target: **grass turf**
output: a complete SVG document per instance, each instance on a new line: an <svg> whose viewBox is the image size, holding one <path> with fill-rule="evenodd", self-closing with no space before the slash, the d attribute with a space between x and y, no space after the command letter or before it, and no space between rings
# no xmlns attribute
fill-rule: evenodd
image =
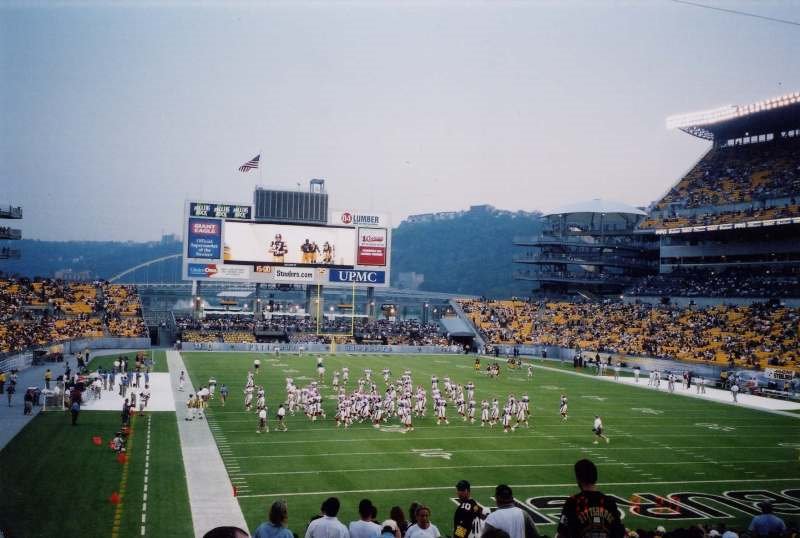
<svg viewBox="0 0 800 538"><path fill-rule="evenodd" d="M511 484L517 499L574 494L573 463L587 456L599 466L601 490L643 503L647 500L633 494L684 492L714 493L732 490L765 490L776 492L800 486L800 430L797 419L605 382L586 376L574 376L568 370L536 368L533 380L527 380L525 368L513 372L504 367L499 379L491 380L472 370L472 357L452 356L325 355L328 384L334 370L350 367L350 390L365 367L371 368L379 390L385 389L380 372L388 366L396 378L407 367L429 393L432 374L462 383L472 380L476 385L476 401L498 397L502 405L508 393L531 395L532 428L509 433L462 422L448 402L449 425L436 426L429 406L427 418L414 420L416 431L405 434L392 427L376 430L369 424L356 424L349 430L337 429L333 421L335 398L329 385L323 391L327 420L312 422L300 414L288 418L289 431L256 435L256 413L243 410L243 386L254 357L263 361L256 383L265 385L271 424L278 404L285 399L285 377L293 377L300 388L315 378L315 357L284 354L278 357L251 353L183 353L184 360L195 387L213 376L232 392L226 407L213 400L207 414L216 438L230 447L222 453L233 483L239 485L239 501L250 529L265 519L268 507L276 498L288 499L291 529L301 535L326 496L337 495L342 502L341 521L356 520L358 500L367 496L379 507L379 519L387 518L390 507L399 504L405 511L413 500L432 506L432 519L444 534L451 534L454 486L459 479L470 480L477 501L492 506L493 488L500 483ZM646 518L634 512L626 509L626 526L652 529L661 524L669 528L714 520L703 517L671 520ZM601 415L612 443L595 445L591 427L595 413ZM715 518L731 526L745 527L752 516L728 508L731 518ZM560 421L557 404L562 391L570 398L570 418L565 424ZM552 535L559 508L542 509L550 521L540 524L540 532ZM669 502L654 511L669 512Z"/></svg>
<svg viewBox="0 0 800 538"><path fill-rule="evenodd" d="M141 536L148 415L151 421L146 530L146 536L191 536L193 532L175 414L171 412L150 413L134 417L124 494L119 508L108 501L113 491L122 492L124 469L106 443L120 427L120 415L116 412L91 411L80 413L77 427L70 426L69 413L52 412L39 414L0 454L0 483L4 492L0 499L0 528L7 532L6 536L24 537L65 536L103 537L114 536ZM102 436L103 444L98 447L91 442L94 435ZM115 519L118 515L118 524L115 529Z"/></svg>
<svg viewBox="0 0 800 538"><path fill-rule="evenodd" d="M140 350L132 350L128 352L97 356L92 358L89 365L89 369L93 371L99 368L111 369L115 360L120 357L127 356L129 359L129 365L134 366L136 354ZM151 373L164 373L169 371L166 363L166 356L164 350L144 350L145 356L152 356L154 363Z"/></svg>

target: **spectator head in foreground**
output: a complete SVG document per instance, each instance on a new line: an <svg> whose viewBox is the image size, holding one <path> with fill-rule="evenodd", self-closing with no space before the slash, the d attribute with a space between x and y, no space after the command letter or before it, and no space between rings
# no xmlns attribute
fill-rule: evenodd
<svg viewBox="0 0 800 538"><path fill-rule="evenodd" d="M598 478L598 472L594 463L587 459L577 461L574 467L575 475L577 483L581 490L591 490L595 488Z"/></svg>
<svg viewBox="0 0 800 538"><path fill-rule="evenodd" d="M284 526L288 521L288 511L286 502L283 500L277 500L270 507L268 518L271 523L276 526Z"/></svg>
<svg viewBox="0 0 800 538"><path fill-rule="evenodd" d="M369 499L362 499L359 504L358 509L359 514L361 519L365 521L369 521L372 517L373 509L373 505Z"/></svg>
<svg viewBox="0 0 800 538"><path fill-rule="evenodd" d="M217 527L209 531L203 535L203 538L250 538L247 532L237 527L226 526L224 527Z"/></svg>
<svg viewBox="0 0 800 538"><path fill-rule="evenodd" d="M513 504L513 494L512 490L509 486L504 484L501 484L496 487L495 492L495 498L498 506L503 506Z"/></svg>
<svg viewBox="0 0 800 538"><path fill-rule="evenodd" d="M471 489L470 483L466 480L460 480L456 485L457 494L460 501L465 501L469 500L471 492L470 487Z"/></svg>
<svg viewBox="0 0 800 538"><path fill-rule="evenodd" d="M330 517L336 517L340 508L340 503L337 497L330 497L324 501L321 508L324 515Z"/></svg>
<svg viewBox="0 0 800 538"><path fill-rule="evenodd" d="M430 508L424 505L420 505L416 510L416 518L417 526L424 530L430 526L430 520L431 512Z"/></svg>

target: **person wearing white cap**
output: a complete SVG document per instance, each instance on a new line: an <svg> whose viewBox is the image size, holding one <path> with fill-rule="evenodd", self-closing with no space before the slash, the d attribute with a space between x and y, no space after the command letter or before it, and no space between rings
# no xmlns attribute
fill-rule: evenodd
<svg viewBox="0 0 800 538"><path fill-rule="evenodd" d="M381 525L381 538L401 538L401 534L398 525L396 521L392 519L386 519Z"/></svg>
<svg viewBox="0 0 800 538"><path fill-rule="evenodd" d="M665 533L666 535L666 530L664 526L660 526L660 525L656 527L655 531L655 535L658 536L663 536Z"/></svg>
<svg viewBox="0 0 800 538"><path fill-rule="evenodd" d="M762 513L754 517L747 530L754 536L778 536L783 534L786 530L786 525L781 519L773 514L773 508L770 502L765 502L760 505Z"/></svg>
<svg viewBox="0 0 800 538"><path fill-rule="evenodd" d="M717 530L713 529L709 532L708 536L711 538L715 538L720 537L720 533Z"/></svg>

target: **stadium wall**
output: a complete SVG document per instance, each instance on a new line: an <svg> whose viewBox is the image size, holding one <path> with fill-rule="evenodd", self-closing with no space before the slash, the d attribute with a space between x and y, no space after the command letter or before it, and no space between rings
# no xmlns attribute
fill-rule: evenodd
<svg viewBox="0 0 800 538"><path fill-rule="evenodd" d="M302 346L304 353L326 353L331 351L330 344L304 343L276 344L272 343L227 343L219 342L203 343L185 342L181 344L181 351L234 351L270 353L276 351L288 353L299 353ZM390 345L337 344L334 352L359 353L417 353L422 354L463 353L463 349L459 346L424 346Z"/></svg>
<svg viewBox="0 0 800 538"><path fill-rule="evenodd" d="M57 345L63 345L63 354L75 353L80 352L86 349L94 350L103 349L149 349L151 345L150 339L145 337L135 338L121 338L106 337L95 339L81 339L62 342L58 342ZM0 371L19 370L23 370L32 365L33 359L33 350L27 350L18 353L9 355L0 360Z"/></svg>
<svg viewBox="0 0 800 538"><path fill-rule="evenodd" d="M690 370L696 374L712 378L718 378L721 372L729 368L719 365L712 365L705 363L699 363L639 356L624 355L621 360L628 365L623 371L633 371L633 366L638 365L643 373L654 369L665 370L683 369ZM547 351L548 360L557 360L563 362L571 362L575 354L574 349L557 346L516 346L521 355L541 357L543 349ZM587 358L593 359L596 350L581 350ZM501 346L501 352L505 355L505 348L511 349L515 346ZM609 352L600 352L604 361ZM611 355L617 357L616 353Z"/></svg>

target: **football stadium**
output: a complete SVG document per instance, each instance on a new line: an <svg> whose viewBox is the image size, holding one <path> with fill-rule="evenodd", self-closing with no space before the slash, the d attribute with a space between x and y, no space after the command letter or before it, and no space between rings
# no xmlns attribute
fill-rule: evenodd
<svg viewBox="0 0 800 538"><path fill-rule="evenodd" d="M72 537L89 538L798 538L800 530L800 92L791 54L800 20L788 20L793 2L435 2L42 2L0 5L3 126L0 195L0 538ZM140 241L161 229L161 242Z"/></svg>
<svg viewBox="0 0 800 538"><path fill-rule="evenodd" d="M5 276L1 279L0 386L9 404L2 406L0 525L5 536L244 536L263 522L265 511L289 507L292 531L302 537L321 510L331 520L329 497L339 499L341 522L393 520L396 534L423 532L421 512L437 523L441 536L487 535L494 511L516 506L542 535L556 536L564 507L576 490L575 462L592 460L607 503L615 509L628 536L695 532L746 532L753 519L771 513L796 531L800 510L800 136L800 93L752 104L668 118L668 126L711 141L710 149L652 205L643 209L601 199L570 203L544 216L540 236L506 238L521 248L514 277L530 285L530 297L496 299L390 288L392 227L391 214L330 208L324 180L312 180L307 190L256 189L252 202L185 200L183 253L146 263L174 265L181 272L179 282L137 282L138 265L105 282ZM3 239L19 240L23 207L4 206ZM451 512L464 505L460 483L479 508L467 511L468 529L452 527ZM53 514L81 513L81 517L41 517L45 497ZM3 258L19 257L19 249L3 247ZM510 486L514 499L505 498L497 485Z"/></svg>

